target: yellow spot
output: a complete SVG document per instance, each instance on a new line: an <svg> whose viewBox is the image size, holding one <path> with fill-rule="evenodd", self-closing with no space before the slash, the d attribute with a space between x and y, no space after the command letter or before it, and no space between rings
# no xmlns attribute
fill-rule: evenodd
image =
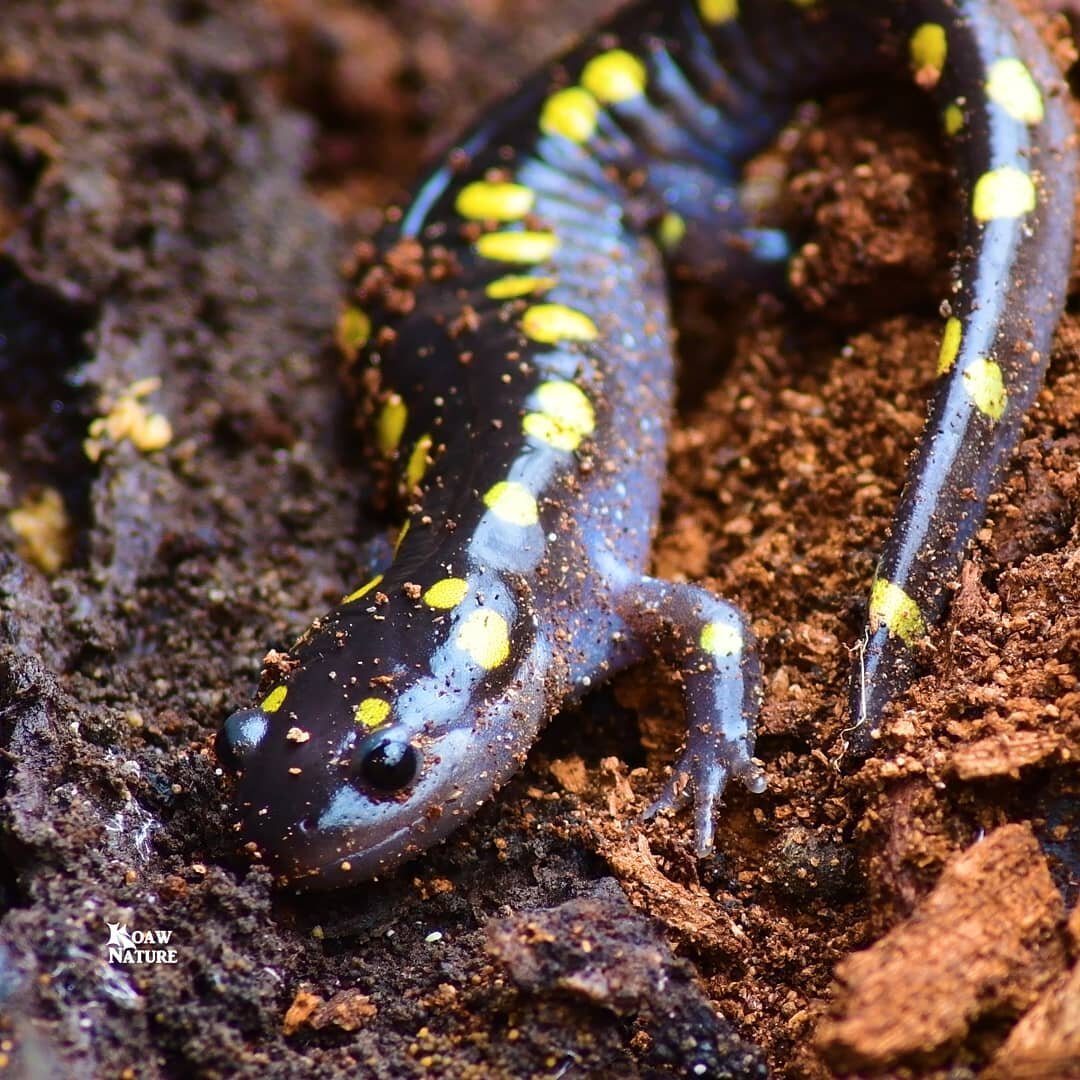
<svg viewBox="0 0 1080 1080"><path fill-rule="evenodd" d="M376 588L383 581L383 575L379 574L366 584L343 598L342 603L345 604L353 602L362 598Z"/></svg>
<svg viewBox="0 0 1080 1080"><path fill-rule="evenodd" d="M596 129L599 106L595 98L586 90L580 87L571 87L553 93L543 104L540 119L540 128L545 134L562 136L576 143L584 143L592 137Z"/></svg>
<svg viewBox="0 0 1080 1080"><path fill-rule="evenodd" d="M943 111L943 125L945 132L948 136L954 136L962 130L965 122L965 118L963 110L959 104L954 102L947 105Z"/></svg>
<svg viewBox="0 0 1080 1080"><path fill-rule="evenodd" d="M962 338L962 325L959 319L951 316L945 323L938 361L937 374L943 374L950 370L958 354Z"/></svg>
<svg viewBox="0 0 1080 1080"><path fill-rule="evenodd" d="M719 621L714 621L709 623L702 629L699 640L700 646L706 653L718 657L729 657L739 654L744 644L742 635L738 627Z"/></svg>
<svg viewBox="0 0 1080 1080"><path fill-rule="evenodd" d="M522 527L534 525L538 520L538 506L535 498L522 483L510 481L501 481L492 486L483 497L484 505L501 520L507 523Z"/></svg>
<svg viewBox="0 0 1080 1080"><path fill-rule="evenodd" d="M507 300L547 291L555 286L557 282L555 278L549 277L525 275L507 275L491 282L485 287L485 292L488 297L495 300Z"/></svg>
<svg viewBox="0 0 1080 1080"><path fill-rule="evenodd" d="M595 428L595 411L587 396L575 384L559 381L542 383L537 389L535 397L540 411L527 413L523 420L523 431L561 450L572 451L577 449L585 436L592 434Z"/></svg>
<svg viewBox="0 0 1080 1080"><path fill-rule="evenodd" d="M432 437L428 434L424 434L417 441L410 455L405 472L405 478L406 486L410 489L417 487L422 481L429 464L429 452L433 444Z"/></svg>
<svg viewBox="0 0 1080 1080"><path fill-rule="evenodd" d="M617 104L641 96L644 92L647 81L647 70L645 64L637 57L624 49L613 49L593 57L585 66L581 75L581 85L602 104Z"/></svg>
<svg viewBox="0 0 1080 1080"><path fill-rule="evenodd" d="M717 25L734 20L739 16L738 0L699 0L698 7L703 21L711 25Z"/></svg>
<svg viewBox="0 0 1080 1080"><path fill-rule="evenodd" d="M563 341L591 341L598 337L599 331L593 320L583 313L572 308L558 304L538 304L530 307L524 312L521 322L521 328L525 336L538 343L553 344Z"/></svg>
<svg viewBox="0 0 1080 1080"><path fill-rule="evenodd" d="M505 662L509 655L509 628L505 619L497 612L485 609L476 609L470 613L460 626L456 639L458 647L468 654L475 663L485 670L492 670Z"/></svg>
<svg viewBox="0 0 1080 1080"><path fill-rule="evenodd" d="M468 184L459 192L455 204L457 212L463 217L474 220L493 220L503 222L516 221L526 216L533 208L536 194L528 187L517 183L477 181Z"/></svg>
<svg viewBox="0 0 1080 1080"><path fill-rule="evenodd" d="M1042 95L1029 70L1023 62L1015 58L1005 58L993 62L990 67L986 88L988 97L1002 108L1011 118L1026 124L1038 124L1044 119L1044 109Z"/></svg>
<svg viewBox="0 0 1080 1080"><path fill-rule="evenodd" d="M437 609L452 609L462 602L468 590L468 584L464 579L451 577L440 580L432 585L423 595L423 601L430 607Z"/></svg>
<svg viewBox="0 0 1080 1080"><path fill-rule="evenodd" d="M374 697L367 697L354 709L354 719L357 724L369 729L375 728L384 722L391 710L390 704L385 700Z"/></svg>
<svg viewBox="0 0 1080 1080"><path fill-rule="evenodd" d="M371 319L364 311L354 306L348 306L343 310L338 319L336 329L336 342L342 354L349 363L355 361L360 351L369 341L372 329Z"/></svg>
<svg viewBox="0 0 1080 1080"><path fill-rule="evenodd" d="M411 521L406 520L401 529L394 544L394 554L396 556L410 530Z"/></svg>
<svg viewBox="0 0 1080 1080"><path fill-rule="evenodd" d="M926 624L916 602L899 586L878 577L873 582L870 600L870 613L872 625L884 624L891 633L899 637L908 645L912 645L926 634Z"/></svg>
<svg viewBox="0 0 1080 1080"><path fill-rule="evenodd" d="M542 262L550 258L558 246L558 238L554 233L539 231L506 231L486 234L478 239L474 248L481 257L497 261L533 264Z"/></svg>
<svg viewBox="0 0 1080 1080"><path fill-rule="evenodd" d="M909 42L909 53L911 66L921 84L931 87L937 83L945 65L947 54L947 44L945 28L938 23L924 23L915 30Z"/></svg>
<svg viewBox="0 0 1080 1080"><path fill-rule="evenodd" d="M389 396L376 421L376 440L379 450L385 455L391 455L397 450L406 426L408 417L408 409L400 395L394 392Z"/></svg>
<svg viewBox="0 0 1080 1080"><path fill-rule="evenodd" d="M106 415L94 419L89 426L88 437L84 442L84 452L90 461L97 462L106 446L128 439L139 451L150 452L162 449L171 442L173 435L171 424L163 414L150 412L141 400L161 388L161 379L155 376L137 380L122 392Z"/></svg>
<svg viewBox="0 0 1080 1080"><path fill-rule="evenodd" d="M282 685L275 688L265 697L259 706L263 712L270 713L274 713L279 710L286 699L288 691L286 686Z"/></svg>
<svg viewBox="0 0 1080 1080"><path fill-rule="evenodd" d="M977 358L964 368L962 375L965 390L977 409L992 420L997 421L1003 415L1008 399L1001 368L995 361L987 358Z"/></svg>
<svg viewBox="0 0 1080 1080"><path fill-rule="evenodd" d="M661 246L667 251L671 251L679 245L685 236L687 229L685 219L679 214L669 210L662 217L659 224L658 235Z"/></svg>
<svg viewBox="0 0 1080 1080"><path fill-rule="evenodd" d="M74 546L74 531L61 494L55 488L47 487L36 493L25 496L17 507L8 513L8 523L19 539L18 550L21 555L47 575L54 575L71 559Z"/></svg>
<svg viewBox="0 0 1080 1080"><path fill-rule="evenodd" d="M976 219L982 222L987 222L992 220L1017 218L1034 210L1036 205L1036 191L1031 176L1015 166L1003 166L983 174L976 182L973 195L973 212Z"/></svg>
<svg viewBox="0 0 1080 1080"><path fill-rule="evenodd" d="M808 8L816 5L819 0L790 0L795 6L801 8Z"/></svg>

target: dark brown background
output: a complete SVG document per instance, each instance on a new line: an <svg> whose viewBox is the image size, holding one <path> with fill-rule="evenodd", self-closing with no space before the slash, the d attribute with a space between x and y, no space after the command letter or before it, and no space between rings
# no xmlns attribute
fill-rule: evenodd
<svg viewBox="0 0 1080 1080"><path fill-rule="evenodd" d="M658 574L700 579L753 612L769 684L759 745L771 782L764 797L730 794L714 863L694 864L684 818L623 831L681 740L676 691L652 670L633 673L551 727L520 777L452 841L382 885L309 901L276 894L239 850L210 744L222 716L249 697L267 646L282 647L364 575L367 540L388 524L370 510L373 487L329 347L340 289L337 266L419 167L477 110L609 5L555 0L405 0L395 3L195 0L7 0L0 29L0 580L0 843L0 1064L17 1076L671 1076L721 1068L697 1042L756 1042L778 1076L829 1077L846 1069L972 1077L997 1054L1001 1075L1063 1076L1080 1038L1079 918L1063 923L1078 894L1077 755L1080 751L1080 337L1071 313L1060 330L1050 379L919 684L887 730L880 757L852 776L837 764L852 640L931 381L958 201L925 103L887 86L811 108L758 168L786 189L783 215L806 242L792 297L725 306L712 294L679 297L685 384L655 561ZM167 450L145 455L124 441L90 466L80 447L87 426L136 378L162 378L152 402L176 430ZM69 565L50 580L22 558L6 516L39 484L59 488L73 519L75 548ZM172 929L177 966L121 968L106 963L106 921ZM1025 1074L1013 1022L1038 998L1064 1015L1034 1041L1048 1057ZM1074 60L1067 20L1038 18L1066 71ZM891 930L869 961L835 965Z"/></svg>

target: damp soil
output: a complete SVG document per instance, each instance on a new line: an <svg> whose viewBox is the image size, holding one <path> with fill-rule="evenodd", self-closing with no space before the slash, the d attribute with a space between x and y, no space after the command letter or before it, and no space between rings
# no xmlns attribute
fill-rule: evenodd
<svg viewBox="0 0 1080 1080"><path fill-rule="evenodd" d="M266 649L284 647L370 568L388 527L330 345L342 290L338 267L414 173L466 120L608 5L561 0L402 0L398 3L198 0L8 0L0 41L0 1072L26 1077L567 1077L760 1076L1070 1077L1080 1060L1080 334L1075 291L1057 337L1051 371L1005 484L959 578L950 616L925 649L926 673L889 717L874 757L859 768L842 757L847 679L873 567L922 421L955 239L957 193L925 104L885 85L806 108L757 168L802 244L789 296L727 297L687 288L677 297L684 379L654 566L659 576L699 580L751 611L768 679L758 747L770 788L727 797L714 859L694 861L686 816L628 825L660 783L682 736L676 688L662 671L635 670L551 725L518 778L450 841L384 882L316 898L276 890L238 838L211 741L225 713L250 699ZM170 934L171 963L110 964L109 925ZM1076 59L1067 17L1033 12L1066 72Z"/></svg>

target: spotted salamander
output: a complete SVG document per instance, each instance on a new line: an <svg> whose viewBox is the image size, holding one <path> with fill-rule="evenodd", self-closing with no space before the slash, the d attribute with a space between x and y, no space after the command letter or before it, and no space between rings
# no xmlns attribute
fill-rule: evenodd
<svg viewBox="0 0 1080 1080"><path fill-rule="evenodd" d="M1066 284L1073 215L1073 136L1056 70L1030 26L997 0L660 0L632 4L490 110L420 184L407 210L389 212L374 265L360 273L339 329L346 352L362 354L380 380L373 439L395 468L408 510L392 563L348 596L270 667L274 682L257 705L231 714L217 743L222 762L237 772L243 830L283 880L329 887L380 875L449 834L518 769L542 725L567 703L641 658L661 654L678 670L690 734L654 811L692 799L697 852L712 848L716 803L730 778L759 793L766 783L752 748L760 695L759 662L745 616L699 586L661 581L645 574L658 511L674 385L667 283L675 271L719 283L781 277L793 246L784 232L754 226L741 200L740 167L768 146L798 103L832 85L884 74L910 79L933 95L959 174L965 207L953 293L948 299L929 420L870 590L868 621L850 691L855 750L865 754L885 707L914 677L918 643L943 615L952 581L1041 383Z"/></svg>

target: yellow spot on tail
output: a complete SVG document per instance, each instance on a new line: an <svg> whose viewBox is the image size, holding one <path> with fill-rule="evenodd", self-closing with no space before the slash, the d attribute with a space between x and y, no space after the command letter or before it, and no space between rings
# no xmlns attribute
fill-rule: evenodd
<svg viewBox="0 0 1080 1080"><path fill-rule="evenodd" d="M963 128L965 123L965 116L962 108L958 103L954 102L946 106L942 114L945 133L949 136L954 136L960 132Z"/></svg>
<svg viewBox="0 0 1080 1080"><path fill-rule="evenodd" d="M356 360L359 352L369 341L372 330L371 318L358 307L348 306L341 313L336 324L336 342L345 359L350 363Z"/></svg>
<svg viewBox="0 0 1080 1080"><path fill-rule="evenodd" d="M394 554L396 556L410 530L411 522L406 519L398 535L394 545Z"/></svg>
<svg viewBox="0 0 1080 1080"><path fill-rule="evenodd" d="M715 657L728 657L736 655L741 652L744 642L743 637L738 627L729 624L721 621L714 621L705 625L700 634L699 643L703 651Z"/></svg>
<svg viewBox="0 0 1080 1080"><path fill-rule="evenodd" d="M379 450L385 455L391 455L397 450L406 426L408 417L408 409L400 395L394 392L389 396L376 421L376 440Z"/></svg>
<svg viewBox="0 0 1080 1080"><path fill-rule="evenodd" d="M495 484L483 496L484 505L502 521L521 527L526 527L536 524L539 518L537 501L523 484L511 481L503 481Z"/></svg>
<svg viewBox="0 0 1080 1080"><path fill-rule="evenodd" d="M456 641L459 648L470 656L475 663L485 670L492 670L505 662L509 655L509 628L505 619L497 612L484 609L475 609L464 619L458 631Z"/></svg>
<svg viewBox="0 0 1080 1080"><path fill-rule="evenodd" d="M986 222L993 220L1017 218L1034 210L1037 200L1034 183L1029 174L1014 166L1003 166L983 174L976 182L972 199L973 213L977 221Z"/></svg>
<svg viewBox="0 0 1080 1080"><path fill-rule="evenodd" d="M945 323L939 354L937 370L938 375L943 374L950 370L954 363L958 354L962 339L962 325L959 319L951 316Z"/></svg>
<svg viewBox="0 0 1080 1080"><path fill-rule="evenodd" d="M924 23L918 27L912 35L909 42L909 54L911 66L920 85L932 87L938 82L944 68L947 56L947 42L945 28L938 23Z"/></svg>
<svg viewBox="0 0 1080 1080"><path fill-rule="evenodd" d="M591 341L598 337L599 331L596 325L590 317L572 308L558 304L536 304L525 310L521 322L521 328L525 336L536 342L546 344L555 344L561 341Z"/></svg>
<svg viewBox="0 0 1080 1080"><path fill-rule="evenodd" d="M422 481L427 470L429 462L429 452L433 444L433 440L430 434L424 434L417 441L410 455L405 472L405 485L410 489L417 487Z"/></svg>
<svg viewBox="0 0 1080 1080"><path fill-rule="evenodd" d="M710 25L717 25L731 21L737 18L739 13L738 0L699 0L698 5L700 14L704 22Z"/></svg>
<svg viewBox="0 0 1080 1080"><path fill-rule="evenodd" d="M995 361L987 358L977 358L965 367L962 373L962 377L965 389L976 408L990 419L996 421L1003 415L1008 399L1001 368Z"/></svg>
<svg viewBox="0 0 1080 1080"><path fill-rule="evenodd" d="M572 383L563 381L551 381L541 384L536 390L534 399L538 407L537 411L530 412L523 418L523 431L560 450L575 451L584 438L593 433L595 426L595 412L591 402L582 390Z"/></svg>
<svg viewBox="0 0 1080 1080"><path fill-rule="evenodd" d="M455 204L456 211L463 217L474 220L492 220L504 222L517 221L531 212L535 202L535 192L527 186L510 182L477 181L468 184L459 192Z"/></svg>
<svg viewBox="0 0 1080 1080"><path fill-rule="evenodd" d="M559 242L557 236L551 232L537 231L507 231L489 233L479 238L475 244L475 249L481 257L497 261L533 264L542 262L550 258L557 248Z"/></svg>
<svg viewBox="0 0 1080 1080"><path fill-rule="evenodd" d="M873 582L869 607L872 626L885 625L891 634L900 637L905 644L912 645L926 634L926 624L916 602L899 586L877 577Z"/></svg>
<svg viewBox="0 0 1080 1080"><path fill-rule="evenodd" d="M644 92L647 81L647 70L645 64L637 57L624 49L613 49L593 57L585 66L581 75L581 85L587 90L602 104L617 104L641 96Z"/></svg>
<svg viewBox="0 0 1080 1080"><path fill-rule="evenodd" d="M990 65L986 88L988 97L1003 109L1011 118L1026 124L1038 124L1044 119L1044 109L1042 95L1029 70L1023 62L1015 58L1006 58L995 61Z"/></svg>
<svg viewBox="0 0 1080 1080"><path fill-rule="evenodd" d="M383 575L379 574L367 583L358 589L343 598L342 603L345 604L353 602L362 598L376 588L383 581Z"/></svg>
<svg viewBox="0 0 1080 1080"><path fill-rule="evenodd" d="M685 236L687 229L685 219L679 214L669 210L662 217L659 224L658 235L661 246L667 251L671 251L679 245Z"/></svg>
<svg viewBox="0 0 1080 1080"><path fill-rule="evenodd" d="M595 132L599 108L598 102L588 91L580 87L570 87L553 93L544 103L540 117L540 128L545 134L562 136L580 145L589 140Z"/></svg>
<svg viewBox="0 0 1080 1080"><path fill-rule="evenodd" d="M451 577L440 580L431 586L423 595L422 600L431 608L447 610L455 607L462 602L468 590L468 584L464 579Z"/></svg>
<svg viewBox="0 0 1080 1080"><path fill-rule="evenodd" d="M391 705L385 700L373 697L364 699L354 710L354 721L363 727L371 729L377 727L384 722L391 710Z"/></svg>
<svg viewBox="0 0 1080 1080"><path fill-rule="evenodd" d="M488 297L495 300L506 300L548 291L557 284L556 279L551 277L524 275L506 275L490 282L485 288L485 292Z"/></svg>
<svg viewBox="0 0 1080 1080"><path fill-rule="evenodd" d="M287 687L282 685L275 688L263 699L259 706L263 712L269 713L273 713L277 712L285 701L288 693Z"/></svg>

